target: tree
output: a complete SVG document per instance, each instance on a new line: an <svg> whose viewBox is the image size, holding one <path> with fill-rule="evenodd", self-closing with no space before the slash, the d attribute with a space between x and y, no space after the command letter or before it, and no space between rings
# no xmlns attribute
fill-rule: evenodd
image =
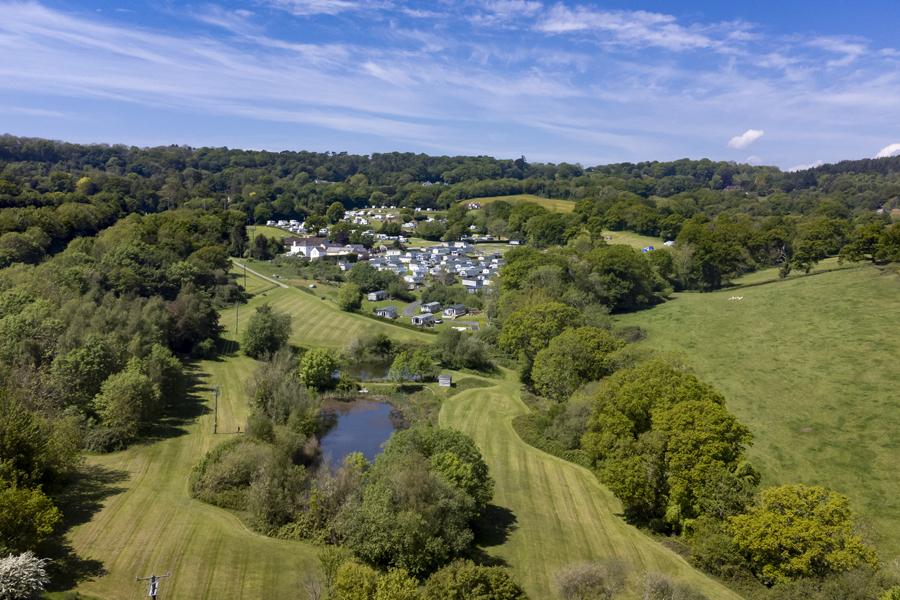
<svg viewBox="0 0 900 600"><path fill-rule="evenodd" d="M325 216L327 222L331 224L335 224L343 219L345 212L344 206L338 202L334 202L327 208Z"/></svg>
<svg viewBox="0 0 900 600"><path fill-rule="evenodd" d="M324 390L332 387L334 381L333 374L338 366L337 360L332 352L326 349L312 349L305 353L300 361L299 370L300 380L308 387L319 390Z"/></svg>
<svg viewBox="0 0 900 600"><path fill-rule="evenodd" d="M289 314L276 311L269 304L263 304L257 308L255 312L250 318L243 337L242 345L244 353L251 357L258 358L273 354L286 345L291 332L291 318Z"/></svg>
<svg viewBox="0 0 900 600"><path fill-rule="evenodd" d="M458 560L433 574L426 582L423 596L425 600L525 600L527 597L524 591L512 578L507 571L499 567L489 567L476 565L471 561Z"/></svg>
<svg viewBox="0 0 900 600"><path fill-rule="evenodd" d="M379 568L397 567L405 569L414 576L426 575L468 549L473 539L470 523L474 502L469 496L429 470L429 461L415 453L385 453L379 456L368 476L369 481L363 490L361 501L347 503L338 515L334 526L342 543L364 562Z"/></svg>
<svg viewBox="0 0 900 600"><path fill-rule="evenodd" d="M420 600L421 597L417 581L413 578L403 569L390 569L387 573L379 577L376 586L374 600Z"/></svg>
<svg viewBox="0 0 900 600"><path fill-rule="evenodd" d="M526 357L531 359L555 337L561 333L566 327L576 326L579 316L578 311L574 308L558 302L549 302L521 309L512 313L503 325L499 340L500 345L508 352L512 354L523 353Z"/></svg>
<svg viewBox="0 0 900 600"><path fill-rule="evenodd" d="M492 365L487 353L487 347L482 341L470 334L451 329L444 329L438 334L437 339L432 347L434 355L441 364L449 368L458 369L466 368L475 369L490 369Z"/></svg>
<svg viewBox="0 0 900 600"><path fill-rule="evenodd" d="M582 327L574 329L568 329L551 340L548 346L537 353L532 372L532 379L535 389L541 394L559 401L565 400L582 384L602 378L611 372L613 367L608 355L624 346L624 342L614 337L607 331L592 327Z"/></svg>
<svg viewBox="0 0 900 600"><path fill-rule="evenodd" d="M350 312L357 310L361 307L363 295L360 288L356 283L348 282L341 286L337 296L337 301L338 305L342 310Z"/></svg>
<svg viewBox="0 0 900 600"><path fill-rule="evenodd" d="M375 598L378 581L378 573L370 567L349 560L338 567L335 575L331 593L329 597L334 600L371 600Z"/></svg>
<svg viewBox="0 0 900 600"><path fill-rule="evenodd" d="M6 552L20 552L33 549L40 543L52 534L62 518L62 514L39 488L21 488L7 481L0 479L0 529L0 555Z"/></svg>
<svg viewBox="0 0 900 600"><path fill-rule="evenodd" d="M28 551L19 555L11 555L4 557L0 557L0 600L26 600L40 597L45 587L49 584L50 580L46 570L48 559L42 559L35 556L32 552Z"/></svg>
<svg viewBox="0 0 900 600"><path fill-rule="evenodd" d="M426 381L434 379L437 372L433 361L427 350L423 349L419 349L411 351L403 351L396 356L389 370L389 378L396 381Z"/></svg>
<svg viewBox="0 0 900 600"><path fill-rule="evenodd" d="M127 442L135 438L141 428L145 426L160 412L160 390L141 370L140 362L136 359L132 359L124 370L109 377L102 384L100 393L94 398L93 405L94 409L101 418L103 426L117 433L123 442Z"/></svg>
<svg viewBox="0 0 900 600"><path fill-rule="evenodd" d="M758 501L747 513L731 517L728 523L735 545L748 562L753 573L767 584L779 583L802 577L820 577L866 565L875 565L877 561L874 549L864 543L861 537L855 533L855 524L849 501L845 496L818 486L796 484L767 488L760 493Z"/></svg>

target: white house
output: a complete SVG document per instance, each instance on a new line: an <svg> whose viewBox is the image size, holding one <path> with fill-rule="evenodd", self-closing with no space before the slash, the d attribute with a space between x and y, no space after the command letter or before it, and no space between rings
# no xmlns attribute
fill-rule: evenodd
<svg viewBox="0 0 900 600"><path fill-rule="evenodd" d="M396 319L398 315L396 307L392 306L386 306L386 307L375 309L375 315L382 318L392 319Z"/></svg>
<svg viewBox="0 0 900 600"><path fill-rule="evenodd" d="M416 326L425 327L429 327L434 325L434 316L430 313L423 313L425 314L416 315L411 317L411 323Z"/></svg>
<svg viewBox="0 0 900 600"><path fill-rule="evenodd" d="M386 299L388 295L386 291L382 290L377 290L367 294L367 300L374 302L380 301Z"/></svg>

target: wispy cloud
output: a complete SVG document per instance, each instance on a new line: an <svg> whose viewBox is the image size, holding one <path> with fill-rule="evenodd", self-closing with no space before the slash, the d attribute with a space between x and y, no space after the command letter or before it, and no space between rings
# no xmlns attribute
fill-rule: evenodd
<svg viewBox="0 0 900 600"><path fill-rule="evenodd" d="M886 146L879 151L875 156L875 158L883 158L895 156L900 154L900 143L893 143Z"/></svg>
<svg viewBox="0 0 900 600"><path fill-rule="evenodd" d="M681 50L707 48L713 45L713 41L705 34L680 25L674 17L666 14L643 11L622 11L600 10L584 7L571 8L563 4L556 4L536 26L536 30L550 34L563 34L577 32L591 32L605 36L611 42L644 47L653 46L674 50Z"/></svg>
<svg viewBox="0 0 900 600"><path fill-rule="evenodd" d="M237 139L263 139L256 131L282 123L283 146L312 143L333 149L336 135L358 151L403 149L520 154L586 162L722 156L726 148L746 149L764 134L758 128L744 131L748 123L766 123L766 162L791 166L814 156L828 160L869 154L890 139L900 139L900 56L867 40L847 36L773 35L763 26L741 21L711 22L656 12L600 9L596 4L531 0L479 0L408 4L400 0L256 0L251 11L218 4L197 4L165 13L170 20L166 29L135 25L135 16L53 9L40 4L0 0L0 53L0 91L9 106L27 107L35 97L48 120L55 108L78 123L82 106L171 112L189 116L197 125L226 118ZM15 125L17 112L0 107L0 130ZM161 120L156 134L188 135Z"/></svg>
<svg viewBox="0 0 900 600"><path fill-rule="evenodd" d="M764 130L750 129L741 134L733 137L728 141L728 146L735 149L742 149L749 146L764 136Z"/></svg>

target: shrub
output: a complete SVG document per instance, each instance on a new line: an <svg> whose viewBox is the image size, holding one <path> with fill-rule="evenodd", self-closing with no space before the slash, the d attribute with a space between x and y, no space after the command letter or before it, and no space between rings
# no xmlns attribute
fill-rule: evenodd
<svg viewBox="0 0 900 600"><path fill-rule="evenodd" d="M436 572L426 581L424 592L424 600L467 600L475 598L482 600L524 600L526 596L524 591L505 570L499 567L488 567L475 565L472 561L458 560Z"/></svg>
<svg viewBox="0 0 900 600"><path fill-rule="evenodd" d="M624 586L624 572L622 567L619 563L603 564L595 562L569 566L560 571L556 578L560 593L565 600L608 600L614 597Z"/></svg>
<svg viewBox="0 0 900 600"><path fill-rule="evenodd" d="M209 452L193 470L190 481L190 490L193 497L217 506L238 510L247 508L247 492L261 464L265 463L272 452L269 448L250 439L237 437L226 441Z"/></svg>
<svg viewBox="0 0 900 600"><path fill-rule="evenodd" d="M36 557L31 551L18 555L10 555L4 558L0 558L0 600L25 600L39 597L50 580L46 570L47 560Z"/></svg>

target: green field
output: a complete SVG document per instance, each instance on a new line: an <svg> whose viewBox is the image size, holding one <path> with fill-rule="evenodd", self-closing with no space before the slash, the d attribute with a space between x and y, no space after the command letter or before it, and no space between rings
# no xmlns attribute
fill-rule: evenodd
<svg viewBox="0 0 900 600"><path fill-rule="evenodd" d="M275 238L280 240L287 237L297 235L279 228L260 225L254 225L252 226L247 226L248 239L253 240L256 236L261 234L271 238Z"/></svg>
<svg viewBox="0 0 900 600"><path fill-rule="evenodd" d="M465 391L445 402L440 415L440 424L459 429L471 435L483 453L496 483L494 503L511 513L514 523L507 539L498 545L484 548L486 552L509 565L532 599L553 598L555 594L553 584L557 570L567 565L591 560L618 559L629 571L629 597L640 597L636 587L643 572L663 572L677 578L717 600L739 597L695 570L685 561L622 520L620 503L588 470L540 451L522 441L513 429L512 418L529 411L518 395L519 384L508 370L505 378L493 387Z"/></svg>
<svg viewBox="0 0 900 600"><path fill-rule="evenodd" d="M255 365L253 360L237 356L221 361L207 361L197 365L197 400L207 412L198 417L170 421L170 437L121 452L88 458L89 471L99 480L114 480L87 493L97 493L100 488L111 494L88 522L75 528L68 537L81 558L101 561L107 574L81 584L77 591L106 600L146 598L146 584L134 582L134 577L171 571L174 575L162 583L163 598L294 598L306 575L315 569L317 550L309 544L269 539L248 530L236 515L189 498L188 479L191 468L213 445L229 438L229 433L212 434L212 404L209 386L220 385L219 432L232 432L245 421L247 407L244 385Z"/></svg>
<svg viewBox="0 0 900 600"><path fill-rule="evenodd" d="M196 364L193 409L168 421L161 439L140 444L123 452L88 458L89 477L81 485L85 494L97 500L97 509L69 532L68 538L80 558L102 563L106 574L80 583L77 592L105 600L145 597L145 589L133 577L169 571L174 575L163 582L164 598L303 598L304 579L317 571L316 548L308 544L270 539L251 532L235 514L191 499L187 491L190 470L209 449L246 424L247 408L245 385L257 362L237 354ZM470 432L482 449L496 481L495 503L512 523L507 537L494 539L481 548L488 554L507 563L534 598L550 598L555 571L569 562L617 557L636 572L647 570L664 572L702 589L712 598L737 598L723 587L692 569L684 560L621 520L619 504L590 472L526 445L513 431L511 418L528 410L518 397L518 385L509 371L491 387L465 390L444 404L440 422ZM399 340L429 340L425 334L340 311L315 296L247 274L248 288L259 291L241 311L241 330L254 306L266 301L294 316L292 342L302 345L341 348L362 331L381 330ZM234 339L234 311L228 310L222 319L227 338ZM218 385L218 436L213 434L213 404L211 389Z"/></svg>
<svg viewBox="0 0 900 600"><path fill-rule="evenodd" d="M628 231L616 231L606 230L602 232L608 244L628 245L638 250L648 246L653 246L657 249L663 248L663 239L643 235Z"/></svg>
<svg viewBox="0 0 900 600"><path fill-rule="evenodd" d="M900 554L900 478L896 477L900 456L900 398L897 393L900 350L900 274L870 266L857 267L707 294L677 294L673 300L648 311L622 316L619 322L644 327L649 334L644 344L681 354L697 373L725 394L730 409L752 430L755 439L749 455L764 475L764 483L800 482L825 485L848 495L867 525L867 532L887 562ZM757 283L765 278L755 275L735 283Z"/></svg>
<svg viewBox="0 0 900 600"><path fill-rule="evenodd" d="M571 213L575 207L575 202L570 200L554 199L545 198L529 194L518 194L503 196L474 198L462 201L466 204L476 202L483 205L499 201L504 201L513 204L527 202L537 204L549 210L564 213Z"/></svg>

